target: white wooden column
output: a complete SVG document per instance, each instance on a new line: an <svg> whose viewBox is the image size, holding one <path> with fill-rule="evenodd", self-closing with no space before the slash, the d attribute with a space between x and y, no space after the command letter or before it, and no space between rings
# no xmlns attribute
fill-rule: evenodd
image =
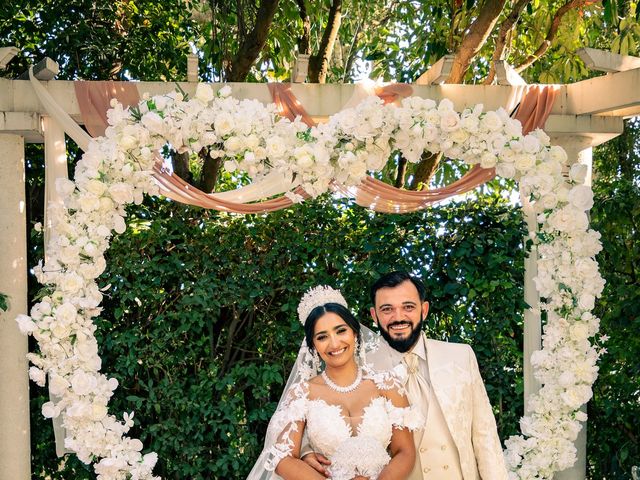
<svg viewBox="0 0 640 480"><path fill-rule="evenodd" d="M27 337L21 334L15 321L16 315L27 313L27 270L24 141L23 136L0 133L0 180L3 184L0 188L0 292L9 296L9 310L0 314L0 480L30 480L30 443L28 366L26 356L28 349Z"/></svg>
<svg viewBox="0 0 640 480"><path fill-rule="evenodd" d="M533 246L525 259L524 300L530 308L524 311L524 328L523 355L524 363L523 367L524 385L524 394L525 414L528 410L528 402L530 395L537 393L541 386L540 382L533 377L533 369L530 361L532 353L542 348L541 341L542 331L541 320L541 316L539 308L540 297L533 280L537 274L537 247ZM522 208L525 210L525 219L529 231L537 231L537 222L535 213L527 213L526 208ZM521 195L521 201L524 207L527 201Z"/></svg>
<svg viewBox="0 0 640 480"><path fill-rule="evenodd" d="M593 141L590 137L574 135L576 136L563 136L556 138L552 138L552 144L562 146L568 154L569 166L575 163L581 163L587 166L588 172L585 182L586 185L591 185L592 173L592 149ZM577 459L573 467L554 475L554 480L584 480L586 477L587 422L585 422L574 444L577 450ZM586 405L581 409L586 412Z"/></svg>

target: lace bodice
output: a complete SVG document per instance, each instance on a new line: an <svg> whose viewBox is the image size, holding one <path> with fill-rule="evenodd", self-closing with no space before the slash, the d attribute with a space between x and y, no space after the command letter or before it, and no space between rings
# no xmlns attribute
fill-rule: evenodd
<svg viewBox="0 0 640 480"><path fill-rule="evenodd" d="M376 374L369 372L363 377L376 385L366 393L370 399L359 416L348 416L341 405L331 403L322 398L314 398L310 396L310 386L308 382L304 382L291 389L289 398L274 415L270 429L281 432L272 449L266 468L272 471L282 459L291 454L294 446L289 436L298 429L298 422L304 422L308 439L313 451L323 454L331 460L330 472L332 480L350 480L357 475L362 475L375 480L390 459L387 449L391 441L393 428L421 428L424 422L416 411L409 407L398 407L385 395L385 391L394 389L398 390L400 386L390 374Z"/></svg>

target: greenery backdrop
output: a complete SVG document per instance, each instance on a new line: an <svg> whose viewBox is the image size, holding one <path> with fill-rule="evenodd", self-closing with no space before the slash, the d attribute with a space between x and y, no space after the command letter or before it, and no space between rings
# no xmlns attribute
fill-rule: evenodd
<svg viewBox="0 0 640 480"><path fill-rule="evenodd" d="M342 288L361 320L367 319L367 287L378 274L391 268L407 268L424 277L433 305L427 328L430 336L473 344L504 437L516 432L522 409L522 223L517 209L503 199L513 185L494 183L484 196L406 216L378 215L329 197L271 215L239 217L180 206L163 200L147 199L144 205L130 210L129 230L114 241L102 282L111 286L98 324L104 371L122 381L112 405L113 412L136 410L136 434L162 457L157 471L166 478L243 478L260 448L262 435L303 334L294 314L298 297L308 286L326 282ZM288 78L296 51L313 55L310 82L349 82L367 72L385 79L412 82L443 54L454 54L459 66L447 83L489 83L493 59L507 59L530 82L573 82L592 75L574 53L583 45L637 56L640 31L638 2L630 0L418 0L240 0L232 2L121 0L22 0L5 3L0 11L0 46L15 45L21 50L2 75L16 77L32 63L48 55L61 65L60 79L185 80L187 52L198 52L202 81L282 81ZM593 226L603 234L604 251L597 257L608 285L597 307L603 332L611 336L589 407L588 458L590 479L629 479L632 465L640 465L638 419L640 415L640 291L637 267L640 263L639 124L629 122L625 134L595 151ZM33 478L94 479L94 474L73 457L56 459L51 424L38 414L47 392L31 384ZM399 158L392 159L383 180L412 189L444 184L460 173L457 165L442 160L435 152L414 168ZM176 156L174 165L191 182L213 191L233 187L204 151L199 162ZM43 220L43 159L40 145L28 145L26 158L30 225ZM42 258L41 236L32 231L30 264ZM75 160L80 153L69 143L69 156ZM31 278L30 299L39 290Z"/></svg>

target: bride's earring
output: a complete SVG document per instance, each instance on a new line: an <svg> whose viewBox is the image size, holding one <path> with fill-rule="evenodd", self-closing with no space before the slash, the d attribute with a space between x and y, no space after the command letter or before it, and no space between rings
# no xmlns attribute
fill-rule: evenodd
<svg viewBox="0 0 640 480"><path fill-rule="evenodd" d="M321 369L321 361L318 353L317 350L313 349L312 356L312 365L316 372L319 372Z"/></svg>

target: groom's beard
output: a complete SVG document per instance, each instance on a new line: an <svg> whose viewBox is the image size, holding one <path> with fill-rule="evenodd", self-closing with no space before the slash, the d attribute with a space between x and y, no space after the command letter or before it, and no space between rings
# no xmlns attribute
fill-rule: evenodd
<svg viewBox="0 0 640 480"><path fill-rule="evenodd" d="M401 339L396 339L392 337L387 329L391 326L397 324L406 323L406 321L396 321L388 324L386 329L381 326L379 320L378 322L381 334L386 341L392 348L401 353L405 353L411 349L417 341L421 333L424 320L421 315L420 321L412 330L408 337Z"/></svg>

